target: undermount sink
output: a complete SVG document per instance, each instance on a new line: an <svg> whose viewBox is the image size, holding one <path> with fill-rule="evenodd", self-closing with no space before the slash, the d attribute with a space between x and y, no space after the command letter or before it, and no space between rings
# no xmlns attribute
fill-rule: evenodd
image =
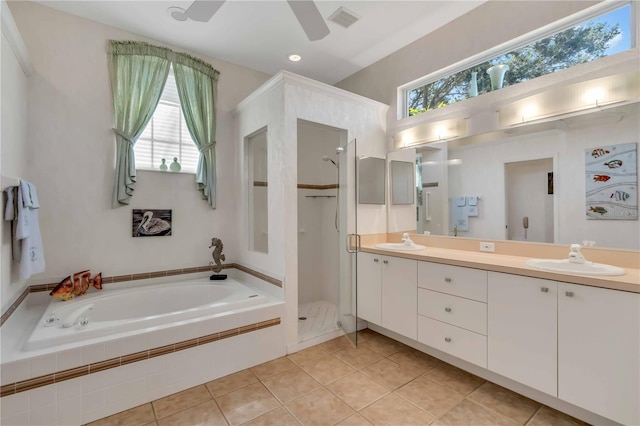
<svg viewBox="0 0 640 426"><path fill-rule="evenodd" d="M425 246L416 244L408 245L401 243L380 243L376 244L376 248L391 250L400 250L413 251L422 250L426 248Z"/></svg>
<svg viewBox="0 0 640 426"><path fill-rule="evenodd" d="M530 259L525 262L528 266L547 271L569 274L573 274L599 276L614 276L626 274L626 271L622 268L610 265L585 261L585 263L573 263L566 259Z"/></svg>

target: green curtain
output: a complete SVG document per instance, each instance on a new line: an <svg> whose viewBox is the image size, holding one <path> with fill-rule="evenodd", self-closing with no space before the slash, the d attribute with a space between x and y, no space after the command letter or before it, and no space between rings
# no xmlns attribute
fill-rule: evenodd
<svg viewBox="0 0 640 426"><path fill-rule="evenodd" d="M146 43L127 41L110 41L108 51L109 69L115 116L116 152L116 172L113 196L113 207L127 205L133 193L136 180L136 170L133 146L146 127L154 112L163 90L170 68L169 49L153 46Z"/></svg>
<svg viewBox="0 0 640 426"><path fill-rule="evenodd" d="M196 175L196 181L197 187L212 208L216 208L216 164L215 137L216 129L215 102L217 91L217 83L219 72L203 61L184 54L177 53L173 64L177 88L186 124L192 138L200 152Z"/></svg>

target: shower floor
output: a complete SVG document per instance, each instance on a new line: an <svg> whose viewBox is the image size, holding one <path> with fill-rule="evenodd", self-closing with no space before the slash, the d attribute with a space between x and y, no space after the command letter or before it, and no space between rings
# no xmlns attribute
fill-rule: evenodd
<svg viewBox="0 0 640 426"><path fill-rule="evenodd" d="M324 301L317 301L299 305L298 310L298 316L307 318L304 320L298 320L298 341L300 342L314 338L333 331L338 330L337 321L337 308L334 304Z"/></svg>

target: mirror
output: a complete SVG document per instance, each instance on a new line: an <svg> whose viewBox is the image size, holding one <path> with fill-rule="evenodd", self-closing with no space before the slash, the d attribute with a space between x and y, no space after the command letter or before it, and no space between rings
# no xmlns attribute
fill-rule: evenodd
<svg viewBox="0 0 640 426"><path fill-rule="evenodd" d="M268 253L268 173L267 128L265 127L250 135L245 138L246 168L248 191L248 220L249 250Z"/></svg>
<svg viewBox="0 0 640 426"><path fill-rule="evenodd" d="M372 204L385 205L385 160L381 158L369 157L363 157L358 160L358 198L360 204Z"/></svg>
<svg viewBox="0 0 640 426"><path fill-rule="evenodd" d="M390 168L392 192L391 196L392 200L392 204L396 205L405 204L414 204L414 198L415 189L414 180L414 174L413 163L401 161L390 161Z"/></svg>

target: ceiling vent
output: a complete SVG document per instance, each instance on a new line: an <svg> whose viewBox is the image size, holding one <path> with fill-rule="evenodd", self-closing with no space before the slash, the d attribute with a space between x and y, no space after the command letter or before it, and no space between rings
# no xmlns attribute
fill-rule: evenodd
<svg viewBox="0 0 640 426"><path fill-rule="evenodd" d="M349 27L356 22L360 18L356 14L343 7L338 8L335 12L327 19L345 28Z"/></svg>

